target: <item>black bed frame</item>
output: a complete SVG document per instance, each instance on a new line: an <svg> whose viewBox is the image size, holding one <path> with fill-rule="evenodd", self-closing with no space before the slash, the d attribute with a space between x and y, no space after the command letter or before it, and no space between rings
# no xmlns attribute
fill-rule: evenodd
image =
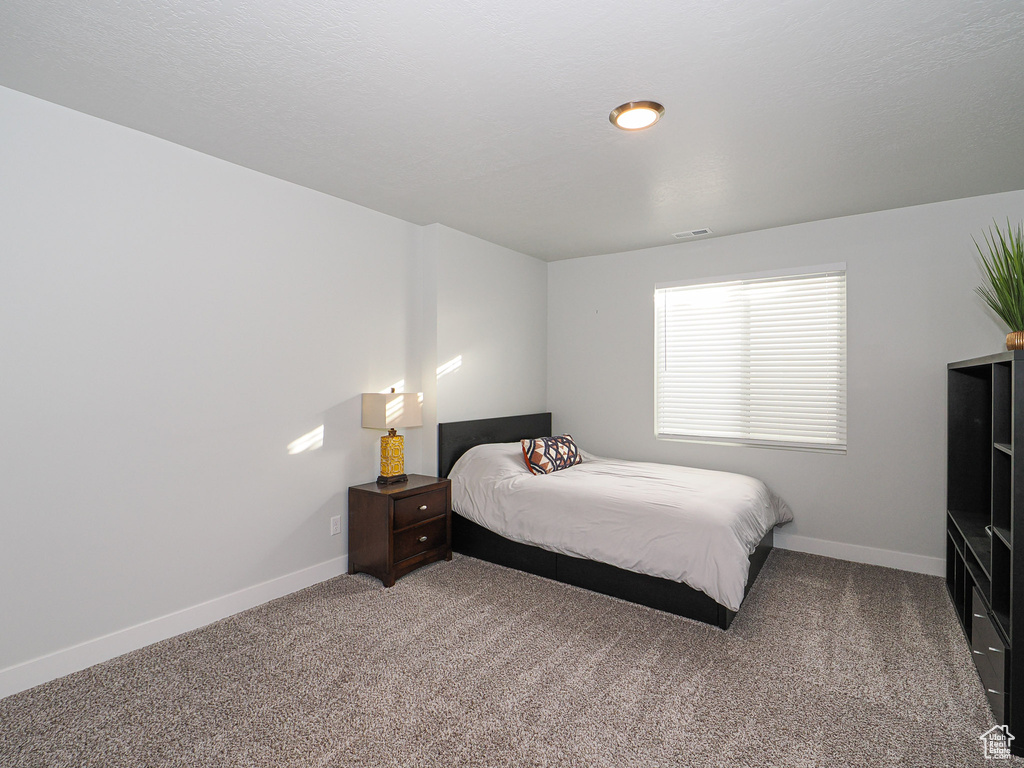
<svg viewBox="0 0 1024 768"><path fill-rule="evenodd" d="M625 570L606 564L553 552L509 540L463 517L453 510L452 529L453 550L466 555L707 623L727 630L736 614L702 592L682 583ZM447 477L458 458L475 445L487 443L515 442L522 439L551 435L551 413L539 413L517 416L438 424L438 450L439 476ZM745 594L749 591L773 546L773 531L769 530L750 557L750 568Z"/></svg>

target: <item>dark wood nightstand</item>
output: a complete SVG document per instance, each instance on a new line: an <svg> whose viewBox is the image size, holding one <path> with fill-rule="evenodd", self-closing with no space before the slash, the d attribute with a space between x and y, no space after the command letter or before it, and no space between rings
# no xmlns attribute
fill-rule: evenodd
<svg viewBox="0 0 1024 768"><path fill-rule="evenodd" d="M407 481L391 485L365 484L349 488L349 573L365 572L379 578L386 587L394 586L395 580L424 565L442 559L451 560L451 487L449 479L410 474Z"/></svg>

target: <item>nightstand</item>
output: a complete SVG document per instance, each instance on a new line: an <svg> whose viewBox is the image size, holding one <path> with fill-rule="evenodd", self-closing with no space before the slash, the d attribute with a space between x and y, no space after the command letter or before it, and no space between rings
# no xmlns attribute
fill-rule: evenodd
<svg viewBox="0 0 1024 768"><path fill-rule="evenodd" d="M449 479L409 474L408 480L391 485L365 484L349 488L349 573L365 572L379 578L386 587L391 587L397 579L422 566L442 559L451 560L451 485Z"/></svg>

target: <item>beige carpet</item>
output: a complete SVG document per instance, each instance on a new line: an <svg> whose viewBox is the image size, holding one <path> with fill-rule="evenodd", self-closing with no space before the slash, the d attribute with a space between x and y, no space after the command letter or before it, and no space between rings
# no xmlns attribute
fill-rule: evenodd
<svg viewBox="0 0 1024 768"><path fill-rule="evenodd" d="M622 766L922 766L1007 765L984 760L979 735L993 724L942 582L935 578L776 550L729 632L459 556L414 572L388 591L369 576L345 576L0 701L0 766L307 766Z"/></svg>

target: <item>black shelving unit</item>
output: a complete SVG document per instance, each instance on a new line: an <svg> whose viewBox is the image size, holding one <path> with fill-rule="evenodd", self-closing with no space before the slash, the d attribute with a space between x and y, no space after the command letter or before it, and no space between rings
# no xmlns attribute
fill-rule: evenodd
<svg viewBox="0 0 1024 768"><path fill-rule="evenodd" d="M996 719L1016 735L1024 736L1024 651L1020 664L1014 662L1014 636L1024 649L1024 352L1016 351L948 364L947 504L947 546L946 581L950 596L971 648L976 667ZM1012 752L1024 755L1024 738L1013 741Z"/></svg>

